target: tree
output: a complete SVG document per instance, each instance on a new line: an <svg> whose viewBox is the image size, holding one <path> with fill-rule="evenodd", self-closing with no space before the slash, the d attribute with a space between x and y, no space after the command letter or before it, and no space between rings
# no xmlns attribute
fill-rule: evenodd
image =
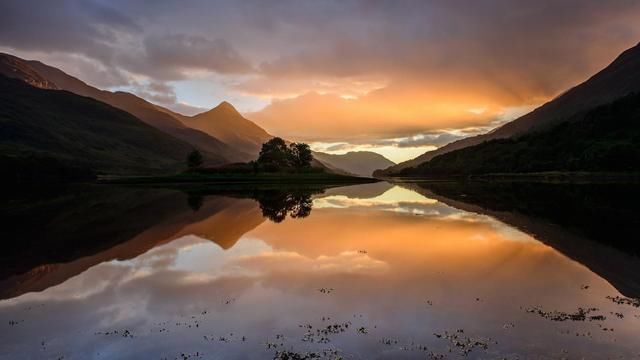
<svg viewBox="0 0 640 360"><path fill-rule="evenodd" d="M187 160L188 169L193 170L199 169L202 166L203 162L203 158L201 153L197 150L194 150L188 155Z"/></svg>
<svg viewBox="0 0 640 360"><path fill-rule="evenodd" d="M308 144L302 143L291 143L289 146L289 162L292 167L299 169L310 167L313 156L310 148Z"/></svg>
<svg viewBox="0 0 640 360"><path fill-rule="evenodd" d="M309 216L312 210L313 204L312 196L313 192L310 190L303 190L287 191L279 190L265 190L257 191L252 197L258 201L263 216L276 223L282 222L288 215L292 218L303 218Z"/></svg>
<svg viewBox="0 0 640 360"><path fill-rule="evenodd" d="M262 145L257 162L269 171L276 171L289 166L289 150L284 140L278 137L274 137Z"/></svg>

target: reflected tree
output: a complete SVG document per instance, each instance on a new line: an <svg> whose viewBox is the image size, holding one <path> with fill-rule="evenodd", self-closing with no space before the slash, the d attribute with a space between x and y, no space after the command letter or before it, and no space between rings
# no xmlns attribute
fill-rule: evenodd
<svg viewBox="0 0 640 360"><path fill-rule="evenodd" d="M264 216L273 222L280 223L288 216L292 218L303 218L309 216L311 212L313 204L312 199L312 191L300 190L293 191L273 190L263 190L265 191L256 192L253 197L259 202L261 210Z"/></svg>
<svg viewBox="0 0 640 360"><path fill-rule="evenodd" d="M203 196L199 194L189 193L187 199L188 206L191 208L193 212L196 212L202 207L203 203Z"/></svg>

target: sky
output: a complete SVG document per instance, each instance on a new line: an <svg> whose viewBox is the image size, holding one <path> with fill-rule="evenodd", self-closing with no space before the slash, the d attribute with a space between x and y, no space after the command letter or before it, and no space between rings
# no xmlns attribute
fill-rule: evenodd
<svg viewBox="0 0 640 360"><path fill-rule="evenodd" d="M60 0L56 1L6 0L0 1L0 51L43 61L102 89L130 91L148 100L186 114L195 114L228 100L246 116L271 133L291 140L310 142L315 149L338 153L354 150L372 150L400 162L457 139L484 132L525 113L582 81L610 63L620 52L640 42L640 1L634 0L478 0L470 1L388 0L245 0L241 1L179 0Z"/></svg>

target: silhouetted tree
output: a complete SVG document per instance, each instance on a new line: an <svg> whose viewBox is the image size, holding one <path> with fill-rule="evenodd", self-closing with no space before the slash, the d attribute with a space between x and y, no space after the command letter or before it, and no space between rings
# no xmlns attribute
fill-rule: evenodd
<svg viewBox="0 0 640 360"><path fill-rule="evenodd" d="M187 164L189 169L192 170L198 169L202 166L203 162L203 158L201 153L197 150L194 150L188 155L187 160Z"/></svg>
<svg viewBox="0 0 640 360"><path fill-rule="evenodd" d="M289 150L284 140L278 137L275 137L263 144L257 161L266 171L276 171L289 166Z"/></svg>
<svg viewBox="0 0 640 360"><path fill-rule="evenodd" d="M297 169L307 168L310 167L313 158L311 150L308 144L302 143L291 143L288 148L289 154L289 162L291 166Z"/></svg>

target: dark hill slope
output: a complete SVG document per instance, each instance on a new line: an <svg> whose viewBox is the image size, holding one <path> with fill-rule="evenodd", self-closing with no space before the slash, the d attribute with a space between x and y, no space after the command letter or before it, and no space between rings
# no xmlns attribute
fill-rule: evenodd
<svg viewBox="0 0 640 360"><path fill-rule="evenodd" d="M39 158L54 159L64 164L105 174L135 174L175 172L183 168L187 154L192 150L192 146L142 122L128 113L93 99L76 95L66 91L40 89L18 80L0 76L0 150L5 163L17 158ZM34 164L26 161L22 164Z"/></svg>
<svg viewBox="0 0 640 360"><path fill-rule="evenodd" d="M97 89L72 76L56 68L37 61L26 60L7 54L0 53L0 73L7 76L20 79L30 84L41 88L66 90L78 95L90 97L130 113L144 122L166 133L191 144L202 152L208 165L217 165L238 160L240 155L226 144L218 139L198 130L187 127L170 114L159 110L157 106L130 93L124 92L113 92Z"/></svg>
<svg viewBox="0 0 640 360"><path fill-rule="evenodd" d="M377 176L390 175L403 169L416 166L448 152L479 144L494 139L503 139L541 129L565 121L570 118L574 121L582 121L584 112L596 106L609 103L633 92L640 92L640 43L622 53L608 66L584 82L576 86L531 112L500 127L488 133L455 141L436 150L428 152L414 159L410 160L376 173Z"/></svg>
<svg viewBox="0 0 640 360"><path fill-rule="evenodd" d="M579 122L569 118L564 122L549 129L506 139L497 139L441 155L416 167L402 170L400 174L425 176L436 175L462 175L496 173L518 173L556 171L621 172L640 172L640 93L626 96L607 105L601 105L585 113Z"/></svg>

